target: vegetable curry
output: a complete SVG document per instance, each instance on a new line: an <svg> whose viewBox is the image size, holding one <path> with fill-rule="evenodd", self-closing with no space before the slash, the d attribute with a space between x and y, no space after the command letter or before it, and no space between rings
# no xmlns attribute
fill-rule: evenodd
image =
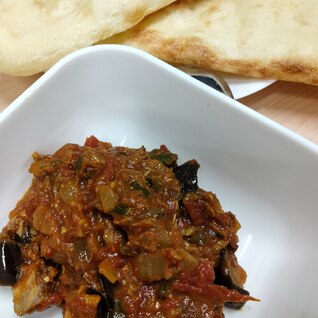
<svg viewBox="0 0 318 318"><path fill-rule="evenodd" d="M164 146L148 152L145 148L114 147L109 143L100 141L92 135L86 141L84 145L66 144L52 155L33 154L34 160L29 170L34 175L31 187L10 214L10 220L0 235L1 244L16 251L14 280L8 285L13 285L14 310L19 315L43 310L54 305L62 307L64 318L139 317L160 317L164 318L185 317L223 317L223 304L239 309L247 300L254 300L243 287L247 275L239 265L235 255L238 245L237 232L241 226L232 212L224 212L215 194L201 189L197 184L197 172L199 165L194 159L178 166L177 157Z"/></svg>

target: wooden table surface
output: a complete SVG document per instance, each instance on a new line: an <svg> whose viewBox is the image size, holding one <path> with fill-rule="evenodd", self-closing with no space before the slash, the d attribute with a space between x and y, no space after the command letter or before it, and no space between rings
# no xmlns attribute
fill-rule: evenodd
<svg viewBox="0 0 318 318"><path fill-rule="evenodd" d="M282 82L278 81L266 88L254 94L241 99L239 101L260 113L274 120L284 126L299 134L318 145L318 86L314 86L296 83ZM6 108L12 101L35 81L41 75L37 75L26 77L16 77L0 74L0 111Z"/></svg>

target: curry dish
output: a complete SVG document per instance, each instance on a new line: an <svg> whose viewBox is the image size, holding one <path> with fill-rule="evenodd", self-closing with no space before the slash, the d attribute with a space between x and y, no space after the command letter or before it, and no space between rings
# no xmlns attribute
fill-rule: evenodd
<svg viewBox="0 0 318 318"><path fill-rule="evenodd" d="M64 318L139 317L160 317L164 318L185 317L223 317L223 305L239 308L248 300L255 300L243 287L247 275L239 265L235 255L238 245L237 232L241 226L232 212L224 212L215 194L201 189L197 184L197 172L199 165L194 159L178 166L177 155L170 152L165 146L149 151L144 148L113 147L110 143L100 141L92 135L86 141L84 145L66 144L52 155L33 154L34 160L29 170L33 175L32 185L10 214L10 219L0 235L3 264L0 270L2 284L13 286L14 311L19 315L43 310L54 305L62 307Z"/></svg>

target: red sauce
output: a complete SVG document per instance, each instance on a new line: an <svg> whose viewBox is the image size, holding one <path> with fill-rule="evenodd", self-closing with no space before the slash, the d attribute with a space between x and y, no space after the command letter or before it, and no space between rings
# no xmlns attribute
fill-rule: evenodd
<svg viewBox="0 0 318 318"><path fill-rule="evenodd" d="M245 272L238 264L234 253L238 245L237 231L241 227L232 212L224 212L215 194L203 190L192 183L189 189L176 177L177 157L164 146L149 152L143 147L136 149L116 147L90 136L84 146L67 144L51 155L34 154L34 161L29 169L34 177L31 187L10 214L10 221L1 234L0 239L18 241L23 255L23 264L17 284L13 287L15 311L20 315L34 311L41 311L52 305L62 306L64 317L105 317L108 310L116 317L223 317L223 305L228 302L243 302L253 299L235 287L242 288L246 278ZM221 286L216 275L221 275L224 281L232 281L226 286ZM106 300L107 306L101 311L101 303ZM226 276L229 271L240 275ZM233 276L241 278L233 282Z"/></svg>

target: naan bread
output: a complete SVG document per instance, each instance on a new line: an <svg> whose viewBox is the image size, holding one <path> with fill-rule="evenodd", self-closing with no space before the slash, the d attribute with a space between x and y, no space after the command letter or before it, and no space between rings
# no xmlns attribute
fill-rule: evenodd
<svg viewBox="0 0 318 318"><path fill-rule="evenodd" d="M61 58L71 52L90 45L102 39L126 30L139 22L147 15L173 2L174 0L58 0L0 0L0 72L16 75L28 75L47 70L51 66Z"/></svg>
<svg viewBox="0 0 318 318"><path fill-rule="evenodd" d="M149 16L136 26L124 33L106 40L102 43L119 43L136 47L145 50L170 63L198 67L208 71L220 71L255 77L268 78L302 82L318 85L318 7L317 0L187 0L181 0Z"/></svg>

